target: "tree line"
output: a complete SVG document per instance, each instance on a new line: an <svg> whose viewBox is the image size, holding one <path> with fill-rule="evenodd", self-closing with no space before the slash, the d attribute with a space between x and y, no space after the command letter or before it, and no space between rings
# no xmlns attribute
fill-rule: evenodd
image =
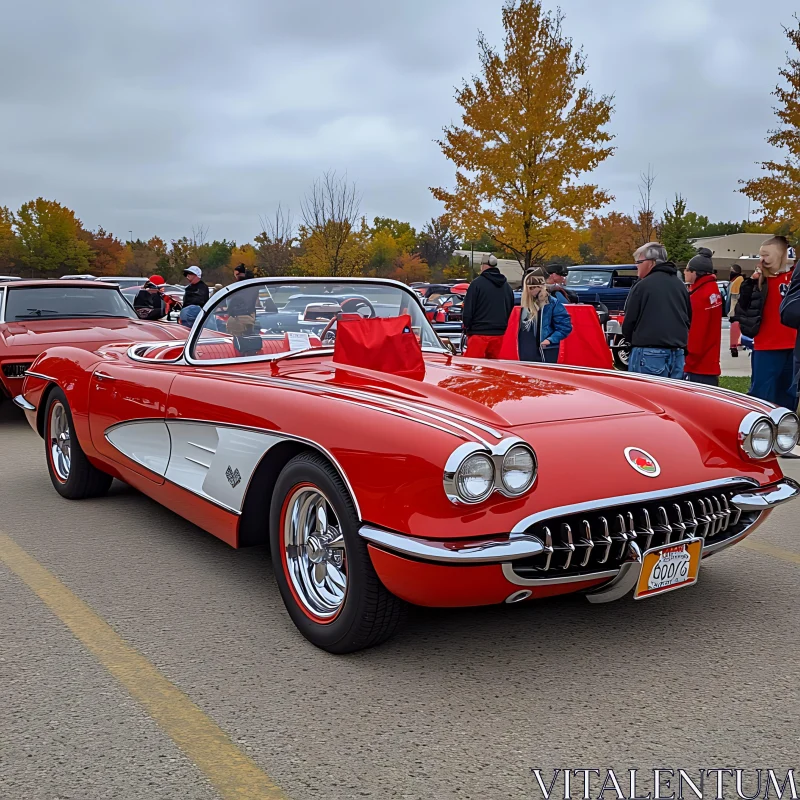
<svg viewBox="0 0 800 800"><path fill-rule="evenodd" d="M0 207L0 273L43 275L90 272L100 275L147 275L157 271L169 281L178 280L186 266L198 264L212 281L227 282L230 268L242 262L259 275L382 276L407 281L471 277L472 264L452 256L455 249L486 251L517 260L524 268L551 263L628 263L637 246L659 238L678 264L694 255L693 238L745 232L781 233L800 245L800 18L795 16L796 27L783 28L791 46L775 92L778 125L766 138L779 155L761 165L761 177L740 181L739 190L758 205L756 222L716 222L688 208L687 200L679 194L659 213L654 200L655 176L650 166L641 176L640 203L631 213L600 213L615 198L590 180L593 170L616 152L608 126L614 113L613 96L596 96L586 81L587 58L565 33L563 13L543 11L540 0L507 0L501 13L505 34L501 49L492 46L482 35L478 40L480 71L455 91L462 120L445 128L438 146L455 167L455 186L429 189L445 210L417 232L409 222L376 216L370 225L361 213L361 198L356 185L334 171L326 172L310 187L300 204L299 220L279 207L273 216L261 220L261 231L248 243L207 239L208 227L198 224L189 235L167 242L158 237L124 243L102 228L87 231L73 211L54 201L37 198L14 212Z"/></svg>

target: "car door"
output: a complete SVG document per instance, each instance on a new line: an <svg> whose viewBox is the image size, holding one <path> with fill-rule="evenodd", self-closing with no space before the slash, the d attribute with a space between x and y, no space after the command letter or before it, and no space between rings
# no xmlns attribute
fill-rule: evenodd
<svg viewBox="0 0 800 800"><path fill-rule="evenodd" d="M170 388L177 374L176 368L168 364L140 364L132 362L105 361L95 368L90 384L89 415L92 442L96 450L103 456L119 463L158 484L163 484L170 451L169 433L164 422L167 412L167 405Z"/></svg>

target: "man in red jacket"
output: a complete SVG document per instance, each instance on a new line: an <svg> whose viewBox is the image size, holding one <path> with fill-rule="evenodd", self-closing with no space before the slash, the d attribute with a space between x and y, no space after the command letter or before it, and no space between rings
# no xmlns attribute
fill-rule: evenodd
<svg viewBox="0 0 800 800"><path fill-rule="evenodd" d="M685 363L685 376L687 380L713 386L718 386L721 372L720 357L723 304L716 278L713 273L712 252L706 248L700 248L697 255L690 260L685 270L685 275L689 290L692 312Z"/></svg>

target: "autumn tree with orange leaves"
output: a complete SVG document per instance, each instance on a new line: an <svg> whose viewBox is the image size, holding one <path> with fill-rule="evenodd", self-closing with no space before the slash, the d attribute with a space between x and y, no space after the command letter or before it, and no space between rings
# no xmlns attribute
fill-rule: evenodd
<svg viewBox="0 0 800 800"><path fill-rule="evenodd" d="M431 188L433 195L444 203L447 213L461 233L476 237L486 230L499 245L515 254L524 268L577 246L575 227L583 225L586 216L614 198L583 178L613 154L612 135L604 129L613 111L611 96L596 97L588 85L580 85L586 72L586 60L582 50L576 50L562 28L563 14L543 12L540 0L507 0L501 13L505 34L502 54L491 47L482 34L478 40L482 73L463 84L454 97L462 109L462 124L446 127L439 146L456 167L456 189Z"/></svg>
<svg viewBox="0 0 800 800"><path fill-rule="evenodd" d="M796 28L784 30L796 53L787 57L787 66L779 72L788 85L779 85L773 93L781 105L774 111L780 122L780 127L769 132L767 143L786 152L784 160L761 162L761 168L768 174L748 181L742 181L743 187L740 191L761 205L765 223L784 223L794 239L800 238L800 17L795 16Z"/></svg>

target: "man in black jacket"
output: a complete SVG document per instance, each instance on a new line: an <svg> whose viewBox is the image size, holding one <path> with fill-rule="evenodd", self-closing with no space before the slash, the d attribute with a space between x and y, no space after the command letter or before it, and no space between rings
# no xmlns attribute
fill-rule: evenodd
<svg viewBox="0 0 800 800"><path fill-rule="evenodd" d="M144 285L142 289L138 292L134 300L133 306L139 318L149 320L158 320L163 318L166 314L166 307L161 293L165 282L163 277L158 275L153 275Z"/></svg>
<svg viewBox="0 0 800 800"><path fill-rule="evenodd" d="M685 353L691 319L691 305L688 290L678 276L674 263L668 261L666 248L658 243L648 243L633 253L639 279L628 296L622 328L623 337L633 345L629 361L629 370L633 372L676 379L684 379Z"/></svg>
<svg viewBox="0 0 800 800"><path fill-rule="evenodd" d="M183 272L189 284L186 288L182 304L184 308L193 305L204 306L208 300L210 295L208 286L202 280L202 272L200 268L196 266L191 266Z"/></svg>
<svg viewBox="0 0 800 800"><path fill-rule="evenodd" d="M514 306L514 296L505 276L498 270L496 258L491 254L483 258L481 265L481 274L470 284L463 305L463 324L468 340L465 356L473 358L498 358L509 318Z"/></svg>

